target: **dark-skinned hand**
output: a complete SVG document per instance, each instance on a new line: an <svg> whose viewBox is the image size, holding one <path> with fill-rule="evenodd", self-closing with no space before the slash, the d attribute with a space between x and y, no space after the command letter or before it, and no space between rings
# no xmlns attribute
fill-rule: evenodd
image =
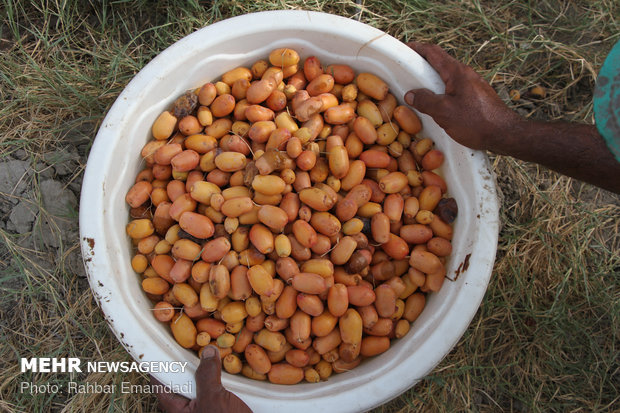
<svg viewBox="0 0 620 413"><path fill-rule="evenodd" d="M438 73L445 84L445 94L436 94L427 89L414 89L406 93L404 98L407 104L432 117L438 125L442 127L452 139L472 149L488 150L498 154L511 156L524 161L538 163L563 174L620 194L620 166L594 125L569 122L545 122L529 120L521 117L504 103L490 85L470 67L456 60L436 45L412 42L407 45L425 58Z"/></svg>
<svg viewBox="0 0 620 413"><path fill-rule="evenodd" d="M461 144L473 149L489 149L493 140L502 135L503 131L512 126L521 119L518 115L505 105L491 86L471 68L453 58L437 45L414 42L406 44L428 61L432 67L436 70L445 84L445 94L436 94L427 89L416 89L408 91L404 98L406 103L423 113L430 115L452 138Z"/></svg>
<svg viewBox="0 0 620 413"><path fill-rule="evenodd" d="M251 409L238 397L224 388L221 383L221 364L219 350L214 346L206 346L203 350L201 356L201 361L196 372L196 399L190 400L182 396L172 393L157 393L160 406L166 413L252 413ZM152 384L160 384L157 380L151 378Z"/></svg>

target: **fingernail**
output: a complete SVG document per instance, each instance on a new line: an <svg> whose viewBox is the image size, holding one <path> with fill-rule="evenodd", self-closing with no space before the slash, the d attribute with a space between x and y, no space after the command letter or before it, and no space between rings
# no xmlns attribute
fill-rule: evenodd
<svg viewBox="0 0 620 413"><path fill-rule="evenodd" d="M204 359L209 359L215 357L216 353L216 349L212 346L209 345L209 346L204 347L201 354L201 358Z"/></svg>
<svg viewBox="0 0 620 413"><path fill-rule="evenodd" d="M404 97L405 101L408 105L412 106L414 102L414 98L415 96L413 92L407 92Z"/></svg>

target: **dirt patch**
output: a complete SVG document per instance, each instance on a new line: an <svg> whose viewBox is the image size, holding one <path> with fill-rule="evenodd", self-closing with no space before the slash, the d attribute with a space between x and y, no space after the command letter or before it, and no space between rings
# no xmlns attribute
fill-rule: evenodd
<svg viewBox="0 0 620 413"><path fill-rule="evenodd" d="M41 161L17 159L12 157L7 157L0 162L0 228L6 231L7 238L15 244L15 248L32 249L32 255L49 260L44 266L54 269L59 263L62 269L81 277L85 276L78 245L78 211L79 185L71 185L74 181L73 173L81 160L76 150L45 152ZM2 260L7 265L11 261L10 252L5 251L6 260ZM13 155L25 157L20 151ZM24 265L30 265L27 259Z"/></svg>

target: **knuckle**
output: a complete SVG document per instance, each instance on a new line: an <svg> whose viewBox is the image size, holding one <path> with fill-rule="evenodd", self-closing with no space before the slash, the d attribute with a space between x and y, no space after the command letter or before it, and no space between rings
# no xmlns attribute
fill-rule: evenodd
<svg viewBox="0 0 620 413"><path fill-rule="evenodd" d="M436 44L426 44L425 47L426 47L429 54L432 54L438 58L444 58L448 56L446 52L443 48Z"/></svg>

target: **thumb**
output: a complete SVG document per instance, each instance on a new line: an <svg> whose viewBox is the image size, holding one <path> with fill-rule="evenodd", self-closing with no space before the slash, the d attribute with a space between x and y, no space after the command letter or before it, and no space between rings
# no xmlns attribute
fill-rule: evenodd
<svg viewBox="0 0 620 413"><path fill-rule="evenodd" d="M155 392L159 401L161 407L165 412L172 413L182 413L188 411L188 407L190 402L187 398L167 391L162 391L163 386L158 380L151 376L151 385Z"/></svg>
<svg viewBox="0 0 620 413"><path fill-rule="evenodd" d="M201 354L201 361L196 371L197 395L197 399L201 399L210 393L217 392L223 390L221 383L221 363L219 350L216 346L209 345L204 347Z"/></svg>
<svg viewBox="0 0 620 413"><path fill-rule="evenodd" d="M433 117L437 114L439 114L441 101L446 97L443 95L438 95L427 89L424 88L420 89L415 89L407 92L404 97L406 103L418 110Z"/></svg>

